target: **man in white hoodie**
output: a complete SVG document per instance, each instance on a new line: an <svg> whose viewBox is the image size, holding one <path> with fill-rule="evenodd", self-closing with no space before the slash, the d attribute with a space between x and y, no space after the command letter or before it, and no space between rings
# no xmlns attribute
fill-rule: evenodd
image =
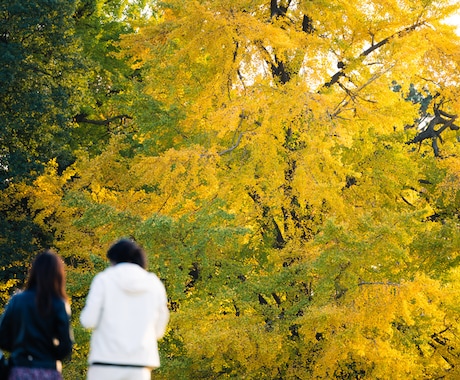
<svg viewBox="0 0 460 380"><path fill-rule="evenodd" d="M129 239L122 239L111 246L107 253L111 266L95 276L91 285L85 306L80 315L80 321L83 326L94 330L91 339L87 380L150 380L151 370L160 366L157 340L164 335L169 318L169 311L167 305L167 295L163 284L155 274L146 271L147 262L145 253L139 245Z"/></svg>

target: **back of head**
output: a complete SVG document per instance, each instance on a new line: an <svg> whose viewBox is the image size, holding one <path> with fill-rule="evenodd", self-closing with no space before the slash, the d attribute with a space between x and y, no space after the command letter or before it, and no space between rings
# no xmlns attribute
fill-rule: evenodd
<svg viewBox="0 0 460 380"><path fill-rule="evenodd" d="M147 265L146 255L142 248L136 243L129 239L121 239L112 245L107 252L107 256L110 261L115 264L123 263L123 262L136 264L140 266L145 269Z"/></svg>
<svg viewBox="0 0 460 380"><path fill-rule="evenodd" d="M61 259L57 254L50 250L46 250L38 254L32 263L25 289L35 289L37 305L40 313L45 314L50 311L51 304L51 300L53 296L59 297L64 300L68 300L65 289L65 272L64 265Z"/></svg>

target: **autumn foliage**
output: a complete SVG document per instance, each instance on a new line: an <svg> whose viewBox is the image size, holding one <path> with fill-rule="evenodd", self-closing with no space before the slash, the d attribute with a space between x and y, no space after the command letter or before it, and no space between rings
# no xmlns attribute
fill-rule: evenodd
<svg viewBox="0 0 460 380"><path fill-rule="evenodd" d="M2 56L1 80L12 81L12 72L30 76L32 85L9 86L10 103L34 104L39 99L46 107L18 110L0 106L0 114L8 127L0 135L2 279L3 303L22 280L31 254L50 245L66 258L77 342L74 358L64 369L65 378L84 378L89 334L78 325L78 315L93 275L105 266L104 255L109 244L121 236L131 236L147 249L150 267L166 284L172 315L168 333L160 343L162 367L154 372L157 379L460 379L460 219L460 173L459 116L460 38L444 20L460 7L448 0L290 1L213 0L209 1L125 2L92 0L69 2L66 38L53 61L36 53L16 31L18 15L32 11L18 1L1 3L0 43L12 53ZM40 27L34 36L37 46L53 46L54 34L46 32L61 20L59 14L49 13L31 24ZM28 165L12 165L18 153ZM31 61L46 73L30 70ZM73 66L71 71L56 75L57 70ZM53 82L45 81L38 75L49 75Z"/></svg>

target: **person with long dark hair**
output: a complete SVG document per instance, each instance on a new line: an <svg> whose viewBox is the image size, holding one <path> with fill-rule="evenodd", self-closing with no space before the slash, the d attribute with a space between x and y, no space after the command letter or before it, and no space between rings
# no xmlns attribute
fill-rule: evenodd
<svg viewBox="0 0 460 380"><path fill-rule="evenodd" d="M147 261L145 252L138 244L129 239L121 239L111 246L106 254L112 265L94 277L92 282L85 306L80 315L82 326L93 329L90 346L89 361L89 367L87 375L87 380L150 380L152 369L160 366L160 360L156 341L164 335L169 318L169 311L167 305L167 296L163 283L156 275L147 271Z"/></svg>
<svg viewBox="0 0 460 380"><path fill-rule="evenodd" d="M0 349L10 352L9 361L11 368L9 380L61 380L62 360L70 356L73 344L73 335L70 323L70 308L65 288L66 282L64 264L61 258L51 250L46 250L36 256L32 264L24 290L12 296L7 305L0 322Z"/></svg>

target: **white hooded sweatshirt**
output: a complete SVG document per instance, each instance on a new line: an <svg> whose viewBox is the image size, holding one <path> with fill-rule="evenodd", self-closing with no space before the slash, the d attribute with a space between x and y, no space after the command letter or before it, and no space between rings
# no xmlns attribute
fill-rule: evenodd
<svg viewBox="0 0 460 380"><path fill-rule="evenodd" d="M80 321L83 326L94 330L92 334L89 358L89 364L97 362L101 363L142 366L153 368L160 367L160 362L157 341L164 335L169 318L169 311L167 307L167 298L164 286L157 276L145 270L136 264L126 263L120 263L106 269L94 277L86 302L85 306L80 315Z"/></svg>

